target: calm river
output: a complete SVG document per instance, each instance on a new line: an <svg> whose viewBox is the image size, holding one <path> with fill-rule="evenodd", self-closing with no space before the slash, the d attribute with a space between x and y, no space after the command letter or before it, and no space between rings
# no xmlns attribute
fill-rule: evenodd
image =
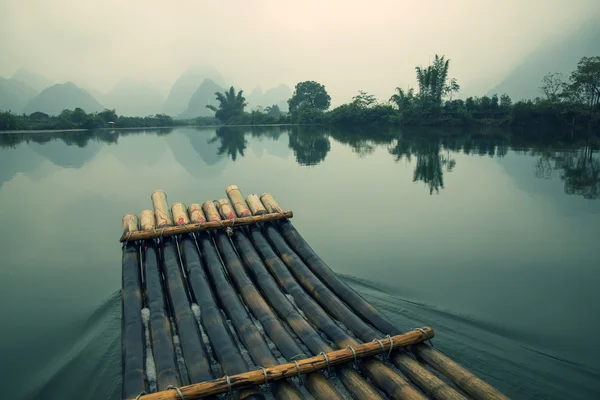
<svg viewBox="0 0 600 400"><path fill-rule="evenodd" d="M293 224L328 264L399 326L408 329L427 324L436 330L435 346L513 398L582 399L600 398L600 163L600 153L584 144L539 145L509 137L493 138L479 131L456 134L433 130L425 132L331 132L324 128L268 128L210 129L178 128L173 130L0 136L0 224L2 231L0 245L0 394L6 399L121 399L120 317L121 249L118 240L122 215L151 207L150 193L157 188L167 191L170 201L197 202L224 197L227 185L237 184L244 194L271 192L284 208L294 210Z"/></svg>

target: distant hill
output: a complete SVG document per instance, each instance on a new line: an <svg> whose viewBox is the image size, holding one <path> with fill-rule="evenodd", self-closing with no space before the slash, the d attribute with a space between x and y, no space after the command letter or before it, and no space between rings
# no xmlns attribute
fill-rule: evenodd
<svg viewBox="0 0 600 400"><path fill-rule="evenodd" d="M17 81L0 77L0 110L6 111L10 110L15 113L21 113L26 103L34 97L35 97L38 92L34 89L19 81Z"/></svg>
<svg viewBox="0 0 600 400"><path fill-rule="evenodd" d="M288 111L288 106L287 101L292 95L292 90L286 84L282 84L269 89L265 92L263 92L260 86L258 86L245 96L248 104L248 109L254 109L259 106L263 108L277 104L282 111Z"/></svg>
<svg viewBox="0 0 600 400"><path fill-rule="evenodd" d="M144 116L153 115L161 112L162 106L164 101L164 97L160 91L149 83L139 81L129 78L120 80L113 90L103 96L102 100L104 105L110 109L115 109L119 115L132 116Z"/></svg>
<svg viewBox="0 0 600 400"><path fill-rule="evenodd" d="M224 92L225 89L210 79L205 79L193 94L190 99L186 111L179 115L183 118L195 118L201 116L214 116L214 112L205 107L210 104L214 105L218 105L215 96L215 92Z"/></svg>
<svg viewBox="0 0 600 400"><path fill-rule="evenodd" d="M11 78L11 80L22 82L33 89L38 93L52 85L51 81L40 75L34 74L24 68L20 68Z"/></svg>
<svg viewBox="0 0 600 400"><path fill-rule="evenodd" d="M225 87L224 78L216 69L206 66L201 67L194 67L189 69L175 81L163 106L163 112L169 115L179 115L187 110L191 98L205 79L209 79L218 85Z"/></svg>
<svg viewBox="0 0 600 400"><path fill-rule="evenodd" d="M262 101L264 94L260 86L255 87L250 93L244 93L246 100L249 109L254 109L259 106L262 106Z"/></svg>
<svg viewBox="0 0 600 400"><path fill-rule="evenodd" d="M51 115L57 115L65 109L73 109L79 107L89 113L102 111L105 108L92 96L88 92L71 82L53 85L44 90L28 102L22 110L28 114L38 111Z"/></svg>
<svg viewBox="0 0 600 400"><path fill-rule="evenodd" d="M545 45L529 55L525 60L502 80L498 85L488 92L488 95L507 93L515 100L531 99L542 95L539 89L543 76L552 72L561 72L567 78L576 67L579 60L584 56L600 56L600 26L597 22L583 27L574 33L562 39Z"/></svg>
<svg viewBox="0 0 600 400"><path fill-rule="evenodd" d="M281 84L277 86L266 91L263 96L262 103L264 107L276 104L278 105L281 111L288 111L288 105L287 100L292 97L293 92L290 87L284 84Z"/></svg>

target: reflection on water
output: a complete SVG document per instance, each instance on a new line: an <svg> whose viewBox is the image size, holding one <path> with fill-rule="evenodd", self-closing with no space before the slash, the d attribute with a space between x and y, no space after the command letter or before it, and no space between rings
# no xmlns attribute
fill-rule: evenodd
<svg viewBox="0 0 600 400"><path fill-rule="evenodd" d="M408 130L334 130L328 127L267 127L179 128L175 129L0 135L0 203L6 211L0 214L0 225L11 228L0 240L0 305L0 320L7 322L0 332L0 353L7 362L0 363L0 394L15 399L59 398L120 399L120 248L117 242L121 215L150 207L149 192L164 188L172 201L200 202L223 195L228 184L238 184L245 193L271 191L282 205L295 211L294 224L322 257L367 299L385 312L401 328L429 325L436 329L436 344L443 350L514 398L588 399L600 392L599 347L585 337L600 336L600 307L597 239L600 233L599 152L590 142L541 141L532 133L422 129Z"/></svg>
<svg viewBox="0 0 600 400"><path fill-rule="evenodd" d="M31 145L27 148L58 166L70 168L81 168L97 154L103 143L116 144L121 137L144 135L166 136L168 145L177 153L178 159L189 172L198 171L194 154L186 157L187 150L190 146L206 165L224 164L224 157L234 162L244 157L248 146L248 138L280 142L282 134L288 137L287 151L281 152L284 156L291 150L299 166L315 166L325 161L331 149L331 140L350 146L353 152L360 158L368 157L379 147L385 147L396 162L414 163L413 182L423 182L431 194L438 194L444 187L444 174L454 171L457 162L453 154L458 153L503 158L509 150L529 154L537 159L531 173L542 180L557 176L564 184L565 193L591 199L600 198L600 160L597 147L587 142L563 143L561 149L557 150L550 144L526 137L515 138L508 132L497 132L482 134L478 131L466 132L447 132L430 128L408 132L388 131L335 130L328 127L315 126L311 127L260 127L223 127L212 129L179 129L187 139L183 142L175 135L171 135L172 128L149 130L78 132L0 135L0 147L16 150L5 153L0 161L0 186L18 172L26 173L36 168L41 160L19 146L23 142ZM145 153L141 154L145 160L157 159L158 155ZM256 151L264 150L261 142Z"/></svg>

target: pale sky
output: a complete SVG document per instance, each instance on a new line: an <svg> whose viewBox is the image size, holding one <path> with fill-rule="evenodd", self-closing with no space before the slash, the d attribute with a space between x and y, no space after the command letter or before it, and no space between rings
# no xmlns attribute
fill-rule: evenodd
<svg viewBox="0 0 600 400"><path fill-rule="evenodd" d="M72 81L79 85L107 92L120 78L128 76L150 81L165 91L182 72L192 65L211 65L220 71L229 82L239 85L248 93L258 84L264 89L283 83L292 87L301 80L316 80L325 85L335 105L348 101L360 89L373 93L381 100L387 100L397 86L415 86L414 67L426 64L437 52L451 58L450 76L457 78L465 94L483 94L498 82L531 51L543 43L565 35L594 16L600 15L600 0L372 0L368 1L306 0L297 2L249 0L210 1L192 0L0 0L0 76L10 77L20 66L57 82Z"/></svg>

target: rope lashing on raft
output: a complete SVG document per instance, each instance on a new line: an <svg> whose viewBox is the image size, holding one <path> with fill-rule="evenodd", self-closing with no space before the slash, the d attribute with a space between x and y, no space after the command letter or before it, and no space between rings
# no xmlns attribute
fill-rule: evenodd
<svg viewBox="0 0 600 400"><path fill-rule="evenodd" d="M349 345L345 347L348 348L352 351L354 358L354 368L357 369L358 369L357 359L357 355L354 349L351 345Z"/></svg>
<svg viewBox="0 0 600 400"><path fill-rule="evenodd" d="M303 382L301 378L301 372L300 367L298 363L298 361L294 360L295 365L296 367L297 373L297 377L299 381L299 385L303 386Z"/></svg>
<svg viewBox="0 0 600 400"><path fill-rule="evenodd" d="M434 347L433 342L432 344L431 338L427 332L424 329L420 328L414 328L413 331L417 330L424 334L426 338L426 339L432 347Z"/></svg>
<svg viewBox="0 0 600 400"><path fill-rule="evenodd" d="M136 396L135 400L139 400L141 396L149 394L147 392L143 391L141 392Z"/></svg>
<svg viewBox="0 0 600 400"><path fill-rule="evenodd" d="M390 345L389 350L387 356L389 359L391 354L391 353L393 349L393 337L389 334L384 337L389 338L390 342Z"/></svg>
<svg viewBox="0 0 600 400"><path fill-rule="evenodd" d="M267 368L261 367L259 365L258 369L261 369L263 372L263 374L265 382L264 384L267 386L269 385L266 369Z"/></svg>
<svg viewBox="0 0 600 400"><path fill-rule="evenodd" d="M235 216L232 220L232 225L229 227L225 227L223 224L222 220L218 220L218 221L222 227L224 229L227 236L230 237L234 234L233 229L232 229L235 223L235 218L236 220Z"/></svg>
<svg viewBox="0 0 600 400"><path fill-rule="evenodd" d="M329 359L326 353L324 352L320 352L319 355L322 355L324 358L326 362L327 369L329 377L331 376L331 371Z"/></svg>
<svg viewBox="0 0 600 400"><path fill-rule="evenodd" d="M229 399L233 399L233 394L232 387L230 379L228 375L225 375L224 377L226 380L228 388L228 395Z"/></svg>
<svg viewBox="0 0 600 400"><path fill-rule="evenodd" d="M168 385L166 389L172 389L176 390L176 391L178 395L181 400L185 400L185 398L182 393L178 387L173 385Z"/></svg>
<svg viewBox="0 0 600 400"><path fill-rule="evenodd" d="M377 339L373 339L373 342L375 342L379 343L380 347L381 345L382 352L385 352L385 348L382 342L380 341L382 340Z"/></svg>

